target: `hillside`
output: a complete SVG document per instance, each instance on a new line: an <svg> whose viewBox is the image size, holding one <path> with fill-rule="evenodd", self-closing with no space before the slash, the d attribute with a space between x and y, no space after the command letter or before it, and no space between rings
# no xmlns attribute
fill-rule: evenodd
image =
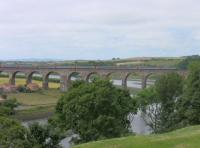
<svg viewBox="0 0 200 148"><path fill-rule="evenodd" d="M80 145L72 147L75 148L196 148L200 147L200 126L192 126L194 127L189 127L178 130L168 133L155 135L147 136L129 136L129 137L113 139L109 140L99 141Z"/></svg>
<svg viewBox="0 0 200 148"><path fill-rule="evenodd" d="M52 60L50 61L22 61L1 61L0 64L5 65L11 66L15 65L36 66L47 66L45 65L52 66L75 66L75 64L78 66L95 66L93 65L100 66L136 66L161 67L175 67L185 58L181 57L175 57L177 58L171 57L141 57L139 58L130 58L124 59L114 58L111 60L77 60L59 61Z"/></svg>

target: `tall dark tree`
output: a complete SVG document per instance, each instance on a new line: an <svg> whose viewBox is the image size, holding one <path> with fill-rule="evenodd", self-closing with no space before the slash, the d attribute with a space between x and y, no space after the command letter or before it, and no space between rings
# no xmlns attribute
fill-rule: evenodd
<svg viewBox="0 0 200 148"><path fill-rule="evenodd" d="M191 64L189 68L189 73L186 84L186 88L185 88L183 97L179 100L179 118L180 122L184 125L189 125L200 124L200 62L195 62Z"/></svg>
<svg viewBox="0 0 200 148"><path fill-rule="evenodd" d="M161 111L160 115L161 119L161 127L162 127L161 131L163 132L171 130L174 128L175 121L177 120L175 116L176 107L176 103L179 98L181 97L183 89L183 79L179 74L175 73L170 73L168 74L163 75L156 81L155 85L155 89L157 93L158 98L160 99L161 107Z"/></svg>
<svg viewBox="0 0 200 148"><path fill-rule="evenodd" d="M81 81L75 82L69 90L59 101L56 108L56 116L50 122L56 126L60 125L63 129L68 130L72 130L74 134L78 134L80 139L75 142L86 142L101 139L117 137L121 136L128 133L128 128L129 130L130 123L127 117L131 113L135 113L136 111L135 103L127 90L116 88L109 80L105 80L95 79L92 83L88 83Z"/></svg>
<svg viewBox="0 0 200 148"><path fill-rule="evenodd" d="M176 124L178 121L176 114L176 108L177 100L181 97L183 88L183 78L179 75L176 73L168 73L170 74L165 74L160 76L155 83L155 86L143 90L136 96L139 107L146 114L147 118L146 120L148 124L153 130L156 133L169 131L175 128L176 128Z"/></svg>
<svg viewBox="0 0 200 148"><path fill-rule="evenodd" d="M136 99L138 107L142 112L143 113L142 116L147 125L151 127L151 128L154 133L158 133L159 132L161 127L160 120L161 106L161 102L157 95L156 90L155 92L155 87L152 86L152 87L147 88L141 91L137 94Z"/></svg>

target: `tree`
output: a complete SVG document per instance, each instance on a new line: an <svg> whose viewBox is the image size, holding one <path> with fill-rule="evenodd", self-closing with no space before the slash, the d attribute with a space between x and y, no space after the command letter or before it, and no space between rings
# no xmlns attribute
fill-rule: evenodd
<svg viewBox="0 0 200 148"><path fill-rule="evenodd" d="M39 125L37 122L29 126L31 127L26 128L21 125L21 123L15 120L0 116L0 147L5 148L52 148L61 148L61 146L59 146L60 141L63 137L59 133L52 129L47 125Z"/></svg>
<svg viewBox="0 0 200 148"><path fill-rule="evenodd" d="M161 104L160 100L157 95L155 89L156 88L152 86L152 87L147 88L139 92L136 97L138 107L143 113L143 118L147 125L150 126L154 133L158 133L159 132L161 127L160 120L161 108Z"/></svg>
<svg viewBox="0 0 200 148"><path fill-rule="evenodd" d="M194 62L200 62L200 56L198 55L191 55L193 56L188 56L179 63L178 63L177 67L181 69L188 69L190 64Z"/></svg>
<svg viewBox="0 0 200 148"><path fill-rule="evenodd" d="M0 116L7 116L15 114L14 113L14 108L18 106L20 104L15 100L17 99L8 99L6 100L5 100L1 102L0 103Z"/></svg>
<svg viewBox="0 0 200 148"><path fill-rule="evenodd" d="M181 126L190 125L200 124L200 62L195 62L191 64L189 68L189 75L187 79L186 86L185 90L184 88L184 93L183 97L179 100L179 105L178 103L179 108L178 113Z"/></svg>
<svg viewBox="0 0 200 148"><path fill-rule="evenodd" d="M170 73L168 74L163 75L156 81L155 85L155 89L157 94L157 96L160 100L161 106L160 121L161 119L161 127L162 127L161 131L164 132L168 131L173 129L175 125L175 121L177 121L175 114L177 100L181 97L183 89L183 79L179 74L175 73Z"/></svg>
<svg viewBox="0 0 200 148"><path fill-rule="evenodd" d="M64 138L59 132L47 125L39 125L39 123L33 123L33 124L29 126L29 130L31 138L32 139L34 139L34 142L38 144L39 146L40 144L40 148L61 148L60 144L59 146L60 141Z"/></svg>
<svg viewBox="0 0 200 148"><path fill-rule="evenodd" d="M96 79L91 82L93 83L89 83L82 81L78 81L72 84L71 88L66 93L59 101L56 107L56 111L55 116L50 122L55 126L59 126L65 130L72 130L74 134L78 134L79 138L76 142L86 142L101 139L117 137L121 136L128 133L128 128L129 130L130 123L128 119L128 114L136 112L136 106L135 102L131 97L128 90L116 88L109 80Z"/></svg>
<svg viewBox="0 0 200 148"><path fill-rule="evenodd" d="M29 135L26 129L18 122L14 120L5 117L1 117L0 115L0 147L5 148L28 148L33 147L33 146L28 139Z"/></svg>
<svg viewBox="0 0 200 148"><path fill-rule="evenodd" d="M183 80L181 76L176 73L168 73L170 74L165 74L160 76L155 83L155 86L146 89L141 91L136 97L137 103L140 109L146 114L145 118L147 118L146 121L148 125L152 128L155 133L169 131L175 128L176 123L178 122L177 115L176 106L177 108L177 100L179 100L182 94L183 86Z"/></svg>

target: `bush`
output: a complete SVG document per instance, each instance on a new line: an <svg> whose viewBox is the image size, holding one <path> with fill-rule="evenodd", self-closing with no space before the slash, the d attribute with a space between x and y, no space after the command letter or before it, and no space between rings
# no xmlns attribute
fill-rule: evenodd
<svg viewBox="0 0 200 148"><path fill-rule="evenodd" d="M28 92L27 91L26 87L21 85L17 87L17 91L24 93Z"/></svg>
<svg viewBox="0 0 200 148"><path fill-rule="evenodd" d="M46 125L42 126L37 123L35 123L31 125L27 128L23 127L18 121L4 117L0 116L0 147L3 148L62 148L59 145L61 138L60 134L53 129L50 128Z"/></svg>
<svg viewBox="0 0 200 148"><path fill-rule="evenodd" d="M101 139L111 138L115 137L119 137L128 133L128 128L129 130L130 123L127 117L131 113L135 113L137 109L136 110L136 105L134 100L130 96L128 90L116 88L109 80L105 80L96 79L92 83L88 83L83 81L78 81L72 84L71 88L66 93L63 97L61 97L56 107L56 113L53 119L49 120L54 126L59 127L65 130L73 130L74 134L78 134L80 139L76 139L75 143L86 142Z"/></svg>
<svg viewBox="0 0 200 148"><path fill-rule="evenodd" d="M7 100L6 100L0 103L0 116L2 116L13 115L14 113L14 108L18 106L20 104L18 103L17 103L16 99L9 99Z"/></svg>

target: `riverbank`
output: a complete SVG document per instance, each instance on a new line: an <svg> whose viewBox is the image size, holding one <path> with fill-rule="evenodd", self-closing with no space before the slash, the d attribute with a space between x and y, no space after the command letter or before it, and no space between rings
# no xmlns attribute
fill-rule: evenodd
<svg viewBox="0 0 200 148"><path fill-rule="evenodd" d="M39 106L27 109L17 110L15 111L15 115L12 116L12 118L16 119L23 122L26 121L35 120L47 118L51 117L53 115L55 107L55 105L51 105L49 106Z"/></svg>
<svg viewBox="0 0 200 148"><path fill-rule="evenodd" d="M12 116L12 117L21 121L25 121L41 119L51 117L54 112L55 107L58 101L62 94L59 90L55 89L51 89L49 90L43 90L39 92L29 93L14 93L8 94L8 98L15 98L20 105L15 109L15 115Z"/></svg>

